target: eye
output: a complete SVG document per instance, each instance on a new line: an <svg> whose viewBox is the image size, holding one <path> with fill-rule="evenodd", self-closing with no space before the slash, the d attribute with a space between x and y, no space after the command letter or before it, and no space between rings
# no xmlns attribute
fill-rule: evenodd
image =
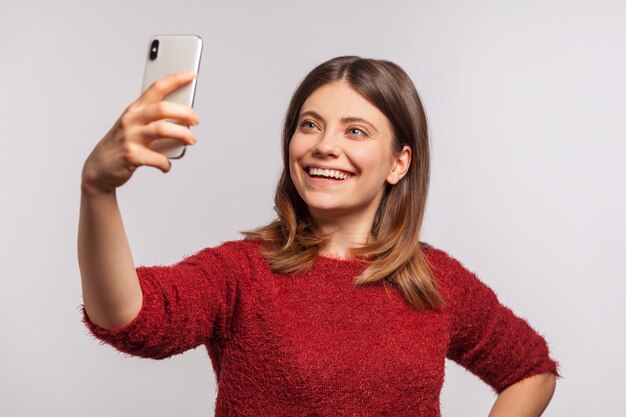
<svg viewBox="0 0 626 417"><path fill-rule="evenodd" d="M360 128L356 127L349 127L347 131L347 133L351 136L362 137L366 137L368 136L366 132Z"/></svg>
<svg viewBox="0 0 626 417"><path fill-rule="evenodd" d="M304 120L300 122L299 121L298 127L304 130L315 129L318 127L312 121L308 120Z"/></svg>

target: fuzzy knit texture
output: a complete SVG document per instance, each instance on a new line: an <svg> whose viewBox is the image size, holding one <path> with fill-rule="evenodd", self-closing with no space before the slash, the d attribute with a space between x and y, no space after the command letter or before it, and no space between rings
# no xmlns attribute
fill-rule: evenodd
<svg viewBox="0 0 626 417"><path fill-rule="evenodd" d="M434 271L436 282L447 305L438 311L418 311L407 302L398 289L388 284L354 288L353 279L368 266L364 261L319 257L309 273L288 275L272 272L260 254L258 242L246 239L225 242L216 247L204 249L171 266L138 267L137 271L143 295L143 306L135 319L120 329L104 329L91 322L82 304L83 322L94 337L124 353L145 358L164 359L204 345L211 359L218 387L214 416L276 417L285 416L440 416L440 394L444 380L445 358L453 360L480 378L497 393L525 377L547 372L560 376L557 362L550 357L546 341L528 323L499 302L495 293L457 260L440 249L430 247L423 250Z"/></svg>

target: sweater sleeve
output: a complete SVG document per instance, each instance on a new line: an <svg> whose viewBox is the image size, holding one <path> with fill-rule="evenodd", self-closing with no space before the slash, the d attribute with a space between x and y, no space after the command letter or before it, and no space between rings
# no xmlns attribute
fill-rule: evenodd
<svg viewBox="0 0 626 417"><path fill-rule="evenodd" d="M452 314L452 323L451 336L447 357L459 364L477 376L491 387L498 394L511 385L525 378L542 373L552 373L560 378L559 363L552 359L545 339L535 331L525 319L517 316L507 307L501 304L493 290L479 279L474 273L468 270L457 260L446 254L445 273L450 284L449 303Z"/></svg>
<svg viewBox="0 0 626 417"><path fill-rule="evenodd" d="M237 249L227 242L216 248L207 248L171 266L139 266L136 270L143 295L143 304L137 316L126 326L114 329L104 329L93 323L88 316L83 303L81 309L84 323L95 338L114 347L119 351L130 355L154 359L164 359L197 347L212 339L225 337L230 327L230 322L237 296L240 275L245 268L240 268L246 261L236 254Z"/></svg>

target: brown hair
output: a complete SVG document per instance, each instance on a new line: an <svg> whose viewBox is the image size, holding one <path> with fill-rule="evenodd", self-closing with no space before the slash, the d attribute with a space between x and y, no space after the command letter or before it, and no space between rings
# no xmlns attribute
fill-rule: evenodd
<svg viewBox="0 0 626 417"><path fill-rule="evenodd" d="M272 270L283 273L304 272L311 268L319 255L321 249L331 236L317 230L306 205L293 184L289 168L289 145L296 128L302 105L312 92L323 85L337 81L346 82L379 109L388 119L393 129L393 152L396 156L406 144L410 147L412 154L409 170L395 186L387 183L370 232L370 238L366 245L350 249L350 254L367 262L369 267L354 280L355 286L389 282L400 290L408 301L417 309L436 309L445 304L439 293L429 265L422 250L430 245L419 241L429 183L430 159L426 116L419 96L409 76L397 65L389 61L369 59L353 56L343 56L331 59L314 68L302 81L293 95L285 117L282 135L283 169L276 191L274 208L278 218L269 224L253 230L240 232L248 238L262 241L262 255L268 262Z"/></svg>

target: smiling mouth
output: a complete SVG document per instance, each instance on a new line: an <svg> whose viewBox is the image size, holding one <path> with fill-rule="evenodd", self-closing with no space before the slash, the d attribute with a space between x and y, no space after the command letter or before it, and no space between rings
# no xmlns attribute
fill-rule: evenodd
<svg viewBox="0 0 626 417"><path fill-rule="evenodd" d="M344 171L333 169L327 169L310 166L304 169L307 174L310 178L314 178L320 180L327 180L341 182L339 181L344 181L354 176L354 174Z"/></svg>

